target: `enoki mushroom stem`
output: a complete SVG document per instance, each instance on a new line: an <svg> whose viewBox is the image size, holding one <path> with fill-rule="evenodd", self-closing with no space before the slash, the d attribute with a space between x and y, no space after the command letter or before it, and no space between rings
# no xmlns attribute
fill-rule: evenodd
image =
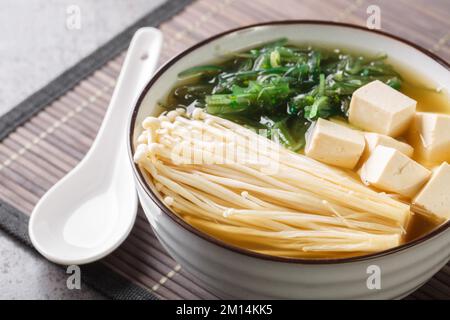
<svg viewBox="0 0 450 320"><path fill-rule="evenodd" d="M318 162L300 154L294 153L263 137L230 121L207 114L196 108L190 117L182 110L175 110L159 117L147 117L143 123L143 131L136 140L137 144L134 160L148 174L149 182L156 186L156 191L167 206L191 225L219 239L261 253L292 257L315 258L348 256L380 251L398 246L401 242L411 214L408 205L364 185L346 172ZM227 150L233 156L227 157Z"/></svg>

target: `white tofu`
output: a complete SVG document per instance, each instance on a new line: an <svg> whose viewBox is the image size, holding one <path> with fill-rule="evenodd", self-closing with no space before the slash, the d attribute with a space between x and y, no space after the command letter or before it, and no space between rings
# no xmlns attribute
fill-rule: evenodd
<svg viewBox="0 0 450 320"><path fill-rule="evenodd" d="M436 164L445 161L450 161L450 115L431 113L417 112L412 123L409 135L410 140L416 150L417 157L422 160L430 164Z"/></svg>
<svg viewBox="0 0 450 320"><path fill-rule="evenodd" d="M376 80L360 88L353 93L349 110L349 123L364 130L387 135L394 137L398 136L405 132L409 125L414 115L416 108L416 101L403 94L380 81Z"/></svg>
<svg viewBox="0 0 450 320"><path fill-rule="evenodd" d="M358 162L365 148L365 142L363 133L324 119L320 118L309 130L306 136L306 141L305 154L310 157L322 162L344 168L353 169Z"/></svg>
<svg viewBox="0 0 450 320"><path fill-rule="evenodd" d="M406 197L411 198L415 195L430 176L431 172L396 149L383 146L377 146L367 161L363 165L360 171L361 178L364 183L385 191L399 194Z"/></svg>
<svg viewBox="0 0 450 320"><path fill-rule="evenodd" d="M364 156L367 157L374 151L377 146L381 145L387 147L393 148L401 152L407 156L411 158L414 152L414 148L408 144L397 140L389 136L381 134L369 132L365 132L364 135L366 143L366 147L365 149Z"/></svg>
<svg viewBox="0 0 450 320"><path fill-rule="evenodd" d="M426 212L436 216L437 217L446 219L450 219L450 165L447 163L443 163L434 171L431 178L421 191L416 196L413 201L413 205L425 210Z"/></svg>

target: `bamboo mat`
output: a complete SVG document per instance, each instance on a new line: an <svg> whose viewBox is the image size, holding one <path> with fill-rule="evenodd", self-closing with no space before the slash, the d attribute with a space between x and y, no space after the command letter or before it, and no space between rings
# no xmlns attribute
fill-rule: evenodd
<svg viewBox="0 0 450 320"><path fill-rule="evenodd" d="M95 70L63 94L52 101L42 110L28 118L26 113L19 125L0 142L0 198L6 208L15 208L28 216L39 198L56 182L80 161L90 146L101 123L126 52L122 52L102 66ZM305 0L199 0L190 4L179 13L158 26L165 33L160 65L177 53L203 39L227 29L263 21L291 19L317 19L347 22L365 26L367 6L375 4L381 7L381 29L415 42L432 51L448 61L450 60L450 5L447 0L414 0L385 1L343 0L327 1ZM135 226L128 240L118 249L100 262L102 270L111 270L131 283L162 299L216 299L214 295L193 281L163 249L152 232L149 224L140 209ZM447 265L431 280L408 298L413 299L450 299L450 265ZM109 296L120 297L131 297L118 293Z"/></svg>

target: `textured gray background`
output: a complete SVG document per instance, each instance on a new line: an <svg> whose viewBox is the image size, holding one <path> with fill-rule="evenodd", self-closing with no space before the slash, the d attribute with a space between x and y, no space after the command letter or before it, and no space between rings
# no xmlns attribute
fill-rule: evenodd
<svg viewBox="0 0 450 320"><path fill-rule="evenodd" d="M126 27L151 10L161 4L165 0L15 0L0 0L0 116L15 105L110 39ZM0 299L87 299L102 298L97 293L84 286L81 290L68 290L66 286L67 275L59 268L49 263L4 233L0 230ZM66 27L67 11L68 5L77 5L81 11L81 30L70 30Z"/></svg>

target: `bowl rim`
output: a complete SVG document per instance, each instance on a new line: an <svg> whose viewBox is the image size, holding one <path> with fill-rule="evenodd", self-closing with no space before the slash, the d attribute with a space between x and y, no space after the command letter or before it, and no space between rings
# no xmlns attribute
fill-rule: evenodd
<svg viewBox="0 0 450 320"><path fill-rule="evenodd" d="M337 27L354 29L374 34L392 39L398 41L423 53L446 68L450 73L450 64L446 61L428 50L410 41L398 36L379 30L371 29L361 26L353 24L320 20L278 20L253 24L227 30L212 36L195 44L179 53L170 59L159 68L152 77L141 92L133 107L132 111L128 119L127 132L127 149L129 160L132 166L134 176L141 187L154 203L158 206L160 210L179 226L189 232L211 243L240 254L253 258L257 258L269 261L310 265L323 265L338 264L354 262L365 262L404 251L410 248L432 239L450 228L450 220L433 230L429 233L412 241L390 249L375 253L360 256L343 258L317 259L310 259L283 257L273 256L256 252L236 246L215 238L206 233L195 228L176 215L172 210L167 207L149 187L141 171L138 166L133 160L133 136L136 119L141 103L155 82L175 63L197 49L206 45L215 40L233 33L256 27L284 25L324 25Z"/></svg>

